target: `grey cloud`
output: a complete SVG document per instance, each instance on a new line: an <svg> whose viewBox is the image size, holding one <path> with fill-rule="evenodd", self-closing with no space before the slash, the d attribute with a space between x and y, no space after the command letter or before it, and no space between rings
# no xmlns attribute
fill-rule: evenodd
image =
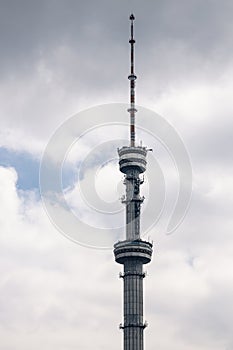
<svg viewBox="0 0 233 350"><path fill-rule="evenodd" d="M224 121L222 116L218 116L220 117L213 118L213 121L209 123L201 129L194 130L192 135L189 141L189 147L192 159L193 159L194 163L198 162L198 164L202 163L202 166L205 167L206 160L208 163L207 167L213 167L219 167L227 166L231 172L232 162L233 136L233 125L232 118L229 117Z"/></svg>
<svg viewBox="0 0 233 350"><path fill-rule="evenodd" d="M50 134L70 113L77 113L77 108L100 102L108 102L128 98L128 14L133 10L136 15L136 46L137 100L159 101L160 96L175 88L185 82L183 90L203 82L217 86L222 75L232 73L232 3L228 1L166 1L129 2L103 1L97 2L91 1L1 1L0 19L1 55L1 129L20 129L30 152L33 140L42 139L42 147ZM232 161L231 110L229 106L220 113L213 113L217 103L213 97L210 120L203 112L203 123L191 123L183 113L179 121L179 111L174 111L173 124L179 126L190 151L194 167L194 194L190 209L184 222L174 234L168 237L156 227L152 233L155 253L153 262L147 269L150 275L146 281L146 316L150 324L148 342L150 348L170 349L215 350L220 348L218 341L228 350L232 349L233 342L230 327L232 323L231 300L232 280L227 273L232 265L232 196L229 181ZM116 278L120 267L115 265L111 253L95 252L74 245L58 235L45 219L40 208L32 201L31 205L36 212L35 217L28 207L22 218L7 218L6 225L11 225L6 237L1 235L1 325L0 329L1 341L5 349L15 350L16 345L26 350L40 340L45 349L70 350L76 348L88 350L93 348L93 342L102 349L120 349L121 335L117 328L121 318L121 282ZM219 167L224 175L220 189L209 197L209 191L220 180ZM14 137L16 148L20 148L20 140ZM175 289L182 282L185 288L181 291ZM203 297L202 293L206 286L210 293ZM8 147L12 147L12 140L8 139ZM8 326L14 324L14 333ZM180 280L173 284L174 276ZM43 308L38 315L38 305ZM225 105L222 99L219 104Z"/></svg>
<svg viewBox="0 0 233 350"><path fill-rule="evenodd" d="M128 39L128 25L127 16L133 7L138 19L136 28L138 69L147 79L152 72L161 79L166 77L166 71L175 75L183 72L177 57L186 68L184 75L189 70L197 70L199 64L203 66L211 65L216 61L224 62L232 51L230 38L232 33L232 26L231 17L232 5L227 1L222 2L210 1L178 1L174 2L168 1L148 2L142 7L140 1L135 1L133 6L126 3L122 6L115 2L102 0L97 6L91 1L84 2L78 1L71 1L67 2L50 0L37 3L28 1L1 3L1 56L3 61L2 69L5 74L19 74L19 70L26 75L34 70L36 64L41 58L46 60L48 65L57 75L64 73L63 82L70 81L72 76L77 83L81 74L83 83L87 78L87 84L91 90L93 85L107 88L110 82L117 84L117 72L123 72L127 69ZM67 46L76 59L77 65L74 70L75 63L62 61L59 65L59 55L58 48ZM50 66L49 62L54 55L58 60L54 66L53 57ZM92 72L92 87L89 78ZM102 81L105 76L107 81ZM150 66L150 70L144 69ZM82 76L82 72L87 74Z"/></svg>

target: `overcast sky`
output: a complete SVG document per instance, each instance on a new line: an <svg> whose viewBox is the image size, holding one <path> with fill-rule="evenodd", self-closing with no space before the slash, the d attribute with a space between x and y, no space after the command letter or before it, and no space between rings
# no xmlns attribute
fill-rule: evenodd
<svg viewBox="0 0 233 350"><path fill-rule="evenodd" d="M56 129L71 116L92 106L110 103L128 103L129 43L129 14L133 11L136 17L136 45L137 103L158 113L170 123L182 138L190 156L193 170L193 194L189 210L183 222L172 235L166 235L159 222L149 234L154 242L154 256L151 264L147 266L148 276L145 280L145 318L150 323L145 332L147 350L233 350L233 271L233 221L232 217L233 197L232 157L233 141L233 109L232 102L233 80L233 3L229 0L218 0L98 1L48 1L0 0L0 195L1 206L0 217L0 329L1 347L5 350L62 350L121 349L123 336L117 325L122 321L122 281L117 278L122 266L116 264L111 250L94 250L74 243L60 234L52 224L43 208L39 192L39 164L44 150ZM119 183L121 177L112 163L97 175L96 186L98 192L107 202L123 193L124 189ZM73 207L78 206L79 198L76 194L77 178L68 169L66 175L67 197ZM171 193L175 184L170 167L166 168L165 152L159 144L153 153L162 161L164 178L169 172ZM87 175L82 178L84 184L96 170L93 161ZM78 165L80 150L77 146L72 164ZM89 215L85 218L95 226L97 218ZM83 143L82 150L89 151Z"/></svg>

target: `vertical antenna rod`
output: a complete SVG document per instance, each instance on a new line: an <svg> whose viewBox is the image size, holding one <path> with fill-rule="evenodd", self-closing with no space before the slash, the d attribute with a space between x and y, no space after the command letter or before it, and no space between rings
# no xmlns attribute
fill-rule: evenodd
<svg viewBox="0 0 233 350"><path fill-rule="evenodd" d="M135 114L137 111L135 108L135 81L137 78L135 74L134 73L134 46L135 42L134 35L134 22L135 18L133 14L131 14L129 18L131 22L131 36L129 42L131 46L131 65L130 76L129 74L128 78L130 81L130 109L129 107L128 111L130 114L130 146L133 147L135 146Z"/></svg>

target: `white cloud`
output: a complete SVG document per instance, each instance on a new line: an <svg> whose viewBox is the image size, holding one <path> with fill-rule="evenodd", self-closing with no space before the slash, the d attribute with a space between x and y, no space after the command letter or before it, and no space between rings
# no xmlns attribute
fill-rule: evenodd
<svg viewBox="0 0 233 350"><path fill-rule="evenodd" d="M2 207L5 211L1 217L1 326L0 330L2 343L6 349L15 349L16 344L20 344L25 349L29 349L33 341L35 350L43 345L43 348L72 349L77 346L88 350L93 347L93 343L89 341L91 332L96 348L108 348L110 343L113 349L119 348L122 337L116 326L121 321L121 283L116 276L121 268L114 263L112 253L83 248L67 240L56 232L46 216L40 203L32 193L17 192L16 187L17 174L14 169L0 168ZM177 232L170 236L159 234L155 238L155 249L153 263L146 268L150 275L145 279L146 291L146 317L151 325L146 332L148 348L160 347L165 350L172 346L175 350L189 348L196 350L217 349L221 346L226 346L233 340L228 324L232 324L232 313L228 311L231 304L231 291L233 287L231 275L232 255L232 237L223 231L218 239L214 225L207 219L206 230L211 231L206 233L201 222L196 221L199 215L192 206L187 219ZM212 202L219 200L219 184L211 193ZM197 192L202 210L206 210L209 206ZM190 225L195 219L196 225L190 231ZM113 337L118 340L112 344ZM205 233L210 238L205 240Z"/></svg>
<svg viewBox="0 0 233 350"><path fill-rule="evenodd" d="M150 275L145 279L146 291L146 317L150 326L145 332L147 349L206 350L232 349L232 294L233 286L232 265L233 261L232 220L232 64L232 4L226 1L217 3L190 1L149 3L142 9L141 2L135 1L137 21L137 88L136 101L151 108L168 119L180 133L190 153L194 172L194 192L190 209L183 223L172 236L164 236L158 225L151 234L155 243L153 263L146 268ZM96 104L128 100L127 74L128 70L127 23L129 5L120 6L112 2L103 2L103 7L79 2L69 7L63 2L32 5L24 1L18 6L3 5L0 16L6 16L1 22L3 35L0 94L1 116L0 145L10 149L29 152L36 157L40 156L53 132L67 117ZM24 349L66 350L95 348L103 350L111 348L115 350L121 347L121 334L116 327L121 321L121 281L116 277L121 267L114 264L112 252L90 250L74 244L59 234L51 224L43 209L40 201L33 192L18 191L16 186L17 174L13 168L0 168L0 196L1 200L0 223L0 334L2 347L7 350ZM80 142L79 147L74 146L67 160L73 165L97 143L102 140L104 132ZM110 174L102 174L104 181L97 180L97 191L105 199L113 199L105 185ZM78 203L74 188L69 199L75 207ZM163 157L160 145L153 150L158 160ZM104 219L99 217L96 222L90 213L87 217L93 224ZM106 141L116 136L105 131ZM175 178L169 182L174 193ZM89 176L82 179L88 187ZM171 176L166 163L164 169Z"/></svg>
<svg viewBox="0 0 233 350"><path fill-rule="evenodd" d="M0 330L2 347L14 349L19 342L24 349L30 349L33 340L34 349L41 347L48 349L52 347L59 348L60 344L67 344L71 349L76 345L89 349L93 346L83 337L91 330L101 344L102 340L98 333L102 322L109 323L111 331L114 332L114 322L109 322L109 310L112 319L118 306L114 302L113 297L119 298L120 288L114 288L114 284L118 284L117 279L114 275L114 265L111 254L83 248L72 243L60 235L50 223L40 203L36 201L34 196L21 192L21 197L17 194L16 186L16 172L12 169L0 168L1 185L1 205L2 209L1 224L1 299L0 303L1 313L1 325ZM92 292L95 283L95 293ZM103 307L107 302L108 308Z"/></svg>

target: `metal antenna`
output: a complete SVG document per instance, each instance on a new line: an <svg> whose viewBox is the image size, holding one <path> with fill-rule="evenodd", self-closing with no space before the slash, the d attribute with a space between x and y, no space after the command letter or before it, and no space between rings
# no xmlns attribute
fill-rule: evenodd
<svg viewBox="0 0 233 350"><path fill-rule="evenodd" d="M131 14L129 18L131 22L131 36L129 42L131 46L131 65L130 76L129 74L128 78L130 81L130 109L129 107L128 111L130 114L130 146L133 147L135 146L135 114L137 111L135 107L135 81L137 78L135 74L134 73L134 46L135 42L134 35L134 22L135 18L133 14Z"/></svg>

